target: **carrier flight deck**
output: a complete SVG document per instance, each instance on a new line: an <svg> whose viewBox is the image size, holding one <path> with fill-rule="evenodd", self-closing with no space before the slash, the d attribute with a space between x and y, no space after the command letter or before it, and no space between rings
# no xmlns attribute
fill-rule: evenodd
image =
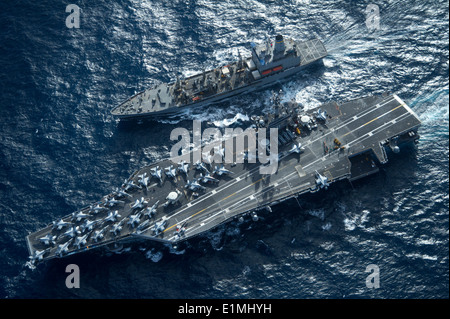
<svg viewBox="0 0 450 319"><path fill-rule="evenodd" d="M169 159L158 161L137 171L114 192L105 196L97 202L55 221L46 227L27 236L31 262L60 257L122 242L141 240L154 240L172 244L189 239L243 214L254 214L261 209L271 210L270 206L308 192L325 191L331 183L342 179L355 180L377 172L380 166L388 161L387 152L400 152L399 145L419 140L418 129L421 123L417 115L396 95L385 94L360 98L341 104L331 102L305 111L294 103L277 104L275 114L256 119L253 132L263 129L277 129L277 153L276 170L271 174L266 174L260 169L269 165L260 163L252 151L252 138L258 146L257 134L242 132L248 139L243 153L232 149L234 161L223 164L211 162L210 154L222 159L227 140L213 141L213 151L198 162L193 161L193 153L184 156L185 161L173 162Z"/></svg>

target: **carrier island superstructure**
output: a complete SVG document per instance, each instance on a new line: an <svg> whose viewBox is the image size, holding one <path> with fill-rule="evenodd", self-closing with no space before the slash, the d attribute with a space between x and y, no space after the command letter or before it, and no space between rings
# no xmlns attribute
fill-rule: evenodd
<svg viewBox="0 0 450 319"><path fill-rule="evenodd" d="M273 84L282 79L297 73L306 67L314 64L326 56L327 52L322 42L318 39L313 39L301 42L286 38L281 35L277 35L274 42L269 40L262 44L257 45L251 42L251 57L244 58L240 57L238 61L182 79L178 79L172 83L164 83L138 93L112 109L111 114L121 119L129 119L159 117L178 113L187 108L200 106L221 101L242 93L247 93Z"/></svg>
<svg viewBox="0 0 450 319"><path fill-rule="evenodd" d="M254 126L256 130L263 128L276 129L278 154L277 170L271 174L262 173L261 168L265 166L256 159L250 141L257 136L248 133L246 148L239 154L233 149L234 158L240 156L244 159L242 163L215 164L209 157L223 154L227 139L213 142L210 153L201 155L202 160L197 162L182 161L174 162L169 158L158 161L135 172L116 190L90 205L58 219L42 229L30 234L26 237L31 263L78 253L104 246L111 247L119 243L143 240L158 241L169 244L176 244L208 231L217 226L245 214L253 214L261 209L269 209L273 205L308 192L325 191L331 183L344 179L353 180L378 172L380 166L388 162L388 152L399 152L401 143L418 141L419 118L401 98L394 93L360 98L343 103L330 102L305 111L295 103L277 103L276 112L256 119ZM192 159L193 151L186 158Z"/></svg>

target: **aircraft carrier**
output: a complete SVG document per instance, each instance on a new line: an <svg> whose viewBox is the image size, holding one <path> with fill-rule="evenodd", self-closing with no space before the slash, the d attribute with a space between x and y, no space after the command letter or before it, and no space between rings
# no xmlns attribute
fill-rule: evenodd
<svg viewBox="0 0 450 319"><path fill-rule="evenodd" d="M243 214L254 214L261 209L271 210L272 205L307 192L325 191L332 182L345 179L355 180L377 172L380 166L388 161L388 152L399 152L401 143L419 141L418 129L421 123L417 115L397 95L386 94L360 98L341 104L330 102L306 111L294 102L280 103L275 99L275 113L254 119L253 129L242 131L207 144L210 151L201 153L201 160L195 161L196 148L179 156L187 161L173 161L169 158L154 163L135 172L114 192L103 197L99 201L61 218L26 237L32 265L40 261L74 254L105 246L110 247L123 242L141 240L157 241L172 244L189 239ZM272 162L260 163L256 150L259 146L276 161L276 169L270 174L261 171ZM245 134L246 147L240 153L236 147L229 147ZM270 144L257 137L263 128L271 132ZM215 163L226 157L224 165ZM232 154L232 161L226 159L227 154ZM276 135L276 144L271 144Z"/></svg>
<svg viewBox="0 0 450 319"><path fill-rule="evenodd" d="M302 42L291 39L284 39L282 35L277 35L274 42L269 40L262 44L258 45L251 43L251 57L241 58L235 62L182 79L178 79L172 83L164 83L136 94L111 110L111 114L123 120L128 119L157 117L175 114L190 107L197 107L215 102L222 101L238 94L245 93L274 84L275 82L299 72L304 68L313 64L326 56L327 52L322 42L318 38Z"/></svg>

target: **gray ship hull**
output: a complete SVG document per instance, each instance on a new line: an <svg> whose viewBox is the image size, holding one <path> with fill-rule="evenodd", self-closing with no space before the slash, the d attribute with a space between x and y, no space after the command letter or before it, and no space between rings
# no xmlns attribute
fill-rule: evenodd
<svg viewBox="0 0 450 319"><path fill-rule="evenodd" d="M302 70L311 68L315 66L320 66L323 62L320 60L304 66L294 67L283 72L276 74L269 78L263 78L250 84L212 97L195 103L191 103L177 107L174 107L155 112L142 113L138 114L117 114L116 116L121 120L126 120L147 119L179 115L191 108L198 108L213 104L214 103L220 103L242 94L247 94L270 87L279 82L286 80L290 77L301 72Z"/></svg>
<svg viewBox="0 0 450 319"><path fill-rule="evenodd" d="M164 117L169 115L178 114L184 110L194 107L199 107L222 101L237 95L266 87L302 71L306 67L315 64L328 54L320 39L316 39L300 42L289 39L285 41L280 35L279 42L263 44L259 46L254 45L252 49L252 56L212 70L197 74L182 80L178 79L175 83L164 84L148 89L137 94L112 109L111 114L123 120L130 119L139 119L153 117Z"/></svg>
<svg viewBox="0 0 450 319"><path fill-rule="evenodd" d="M262 174L259 169L264 165L257 163L224 164L231 174L222 176L214 175L218 182L211 184L205 183L203 191L195 192L187 187L187 182L201 178L201 172L194 169L192 163L186 175L179 171L173 179L163 175L161 182L153 177L149 178L147 187L139 186L129 188L125 184L121 187L129 194L119 198L122 202L112 207L106 206L107 198L118 197L117 193L106 196L92 206L79 210L89 216L87 220L97 222L92 229L86 228L86 220L76 221L71 214L60 220L70 224L58 229L52 224L27 236L28 248L33 261L37 261L60 257L118 243L142 239L173 244L195 237L238 216L262 209L308 192L324 191L331 183L341 180L355 180L377 172L380 166L388 161L386 149L390 148L396 152L402 143L417 141L419 137L417 132L421 122L415 113L396 95L367 97L340 104L331 102L319 107L328 114L324 122L317 120L312 128L303 127L297 133L285 131L288 126L278 125L281 130L278 136L285 136L279 147L279 162L275 174ZM151 176L152 168L166 168L174 164L169 158L143 168L132 175L129 180L136 186L143 176ZM68 227L79 227L85 229L72 238L66 235ZM168 203L168 194L176 192L180 195L172 204ZM305 112L301 117L315 117L319 108ZM106 217L116 210L121 216L112 222ZM290 151L299 143L304 147L300 153ZM94 213L94 205L105 207L104 211ZM132 208L142 199L146 204L138 209ZM140 219L135 225L130 221L140 213ZM101 239L93 240L100 230L104 235ZM152 205L155 214L144 215ZM53 238L52 242L46 244L44 238ZM121 231L112 232L120 223Z"/></svg>

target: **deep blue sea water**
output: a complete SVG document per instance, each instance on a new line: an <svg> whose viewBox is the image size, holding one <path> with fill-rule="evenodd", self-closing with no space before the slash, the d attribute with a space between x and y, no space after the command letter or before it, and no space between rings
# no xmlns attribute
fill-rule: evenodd
<svg viewBox="0 0 450 319"><path fill-rule="evenodd" d="M235 0L74 1L81 9L80 29L68 29L65 24L68 1L0 1L0 297L9 298L449 298L449 5L447 1L334 1L294 0L279 1ZM92 203L111 191L134 171L158 159L168 156L170 131L177 127L191 128L193 119L202 119L205 126L248 126L250 115L264 113L270 106L271 89L191 112L182 118L131 126L120 125L108 114L113 106L146 87L224 64L249 53L249 43L261 41L277 33L298 39L321 38L329 52L322 69L301 74L274 88L283 90L286 100L295 99L307 108L332 100L340 101L391 90L404 99L423 121L420 144L405 146L399 154L390 154L390 161L378 174L352 184L346 182L336 183L326 192L306 196L275 206L272 213L262 213L259 222L230 223L189 242L182 255L157 245L110 256L99 251L46 262L32 271L24 266L28 258L25 236L56 219ZM65 267L71 262L80 266L81 289L67 289ZM376 264L380 270L380 289L370 289L365 286L366 266ZM370 3L379 7L379 29L369 31L366 23L366 8Z"/></svg>

